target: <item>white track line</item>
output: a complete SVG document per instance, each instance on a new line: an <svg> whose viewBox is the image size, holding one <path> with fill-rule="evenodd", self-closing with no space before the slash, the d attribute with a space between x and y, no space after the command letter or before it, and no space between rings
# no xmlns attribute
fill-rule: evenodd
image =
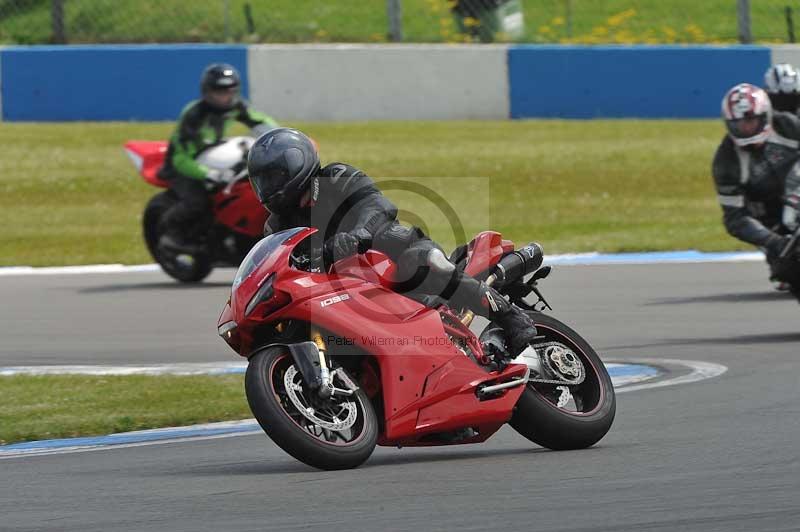
<svg viewBox="0 0 800 532"><path fill-rule="evenodd" d="M91 274L108 273L124 273L147 272L155 272L160 271L160 267L155 264L135 265L109 264L101 265L70 266L56 267L40 267L22 266L0 267L0 276L59 275Z"/></svg>
<svg viewBox="0 0 800 532"><path fill-rule="evenodd" d="M653 364L670 364L686 366L693 370L688 374L670 379L660 380L655 382L628 386L615 391L618 393L628 392L691 383L713 378L723 374L729 369L724 365L706 362L674 359L637 359L629 361L632 363Z"/></svg>

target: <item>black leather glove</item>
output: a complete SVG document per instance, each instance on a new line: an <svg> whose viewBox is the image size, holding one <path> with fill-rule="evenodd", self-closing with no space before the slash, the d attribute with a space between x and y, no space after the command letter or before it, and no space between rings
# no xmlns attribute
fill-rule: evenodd
<svg viewBox="0 0 800 532"><path fill-rule="evenodd" d="M353 234L341 232L336 234L327 241L325 245L325 251L328 257L335 261L357 254L359 250L359 240Z"/></svg>
<svg viewBox="0 0 800 532"><path fill-rule="evenodd" d="M777 259L790 240L792 238L788 235L781 235L775 234L766 242L765 247L766 248L768 257L775 259Z"/></svg>

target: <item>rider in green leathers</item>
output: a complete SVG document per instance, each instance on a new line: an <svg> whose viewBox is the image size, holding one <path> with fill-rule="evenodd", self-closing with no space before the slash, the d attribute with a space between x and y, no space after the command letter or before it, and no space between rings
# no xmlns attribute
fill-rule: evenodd
<svg viewBox="0 0 800 532"><path fill-rule="evenodd" d="M223 141L234 122L239 122L252 129L255 137L279 125L269 116L250 109L240 95L240 77L234 66L219 63L210 65L204 70L201 80L201 99L190 102L181 112L176 129L171 137L164 165L159 173L160 177L169 182L170 188L179 200L164 216L166 230L158 245L177 251L193 252L202 248L202 242L198 241L210 219L211 202L209 191L230 178L233 171L208 168L197 161L197 157L205 150Z"/></svg>

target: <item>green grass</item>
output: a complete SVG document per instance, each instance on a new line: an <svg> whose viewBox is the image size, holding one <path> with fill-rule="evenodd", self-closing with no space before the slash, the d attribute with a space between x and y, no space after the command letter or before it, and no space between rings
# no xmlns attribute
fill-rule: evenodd
<svg viewBox="0 0 800 532"><path fill-rule="evenodd" d="M725 233L710 174L710 162L724 129L718 121L617 121L579 121L415 122L331 124L298 124L320 142L323 162L346 161L381 179L412 177L436 190L458 214L468 234L491 227L518 241L539 240L549 252L596 251L614 252L682 249L723 250L746 249ZM0 266L151 262L141 238L140 217L146 201L157 191L139 178L120 146L127 139L159 139L168 136L172 124L114 123L71 123L49 124L3 123L0 132ZM404 209L426 222L433 236L448 247L456 242L437 205L390 189L387 194Z"/></svg>
<svg viewBox="0 0 800 532"><path fill-rule="evenodd" d="M225 42L380 42L388 40L386 2L355 0L229 0L229 32L226 36L224 1L188 2L181 0L69 0L65 5L65 29L68 42ZM602 0L572 0L572 39L581 42L735 42L737 38L736 2L729 0ZM0 42L35 44L51 42L51 0L0 0ZM437 42L457 40L447 2L443 0L402 0L404 40L412 42ZM525 42L556 42L567 37L566 0L522 0L526 26ZM792 3L785 0L761 0L750 3L754 39L762 41L786 41L785 6ZM245 5L250 5L254 27L249 29L245 14ZM625 11L628 16L614 18Z"/></svg>
<svg viewBox="0 0 800 532"><path fill-rule="evenodd" d="M0 445L23 441L96 435L169 426L178 426L217 421L252 418L244 393L243 377L239 375L223 376L64 376L0 376Z"/></svg>

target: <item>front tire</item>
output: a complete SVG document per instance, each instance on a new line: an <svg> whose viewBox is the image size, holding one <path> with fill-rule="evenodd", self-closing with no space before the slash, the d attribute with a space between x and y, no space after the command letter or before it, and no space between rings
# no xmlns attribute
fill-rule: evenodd
<svg viewBox="0 0 800 532"><path fill-rule="evenodd" d="M158 243L163 231L161 222L164 215L177 201L172 193L166 191L155 195L148 203L143 214L143 234L148 250L153 258L169 276L183 283L198 283L207 277L213 268L210 258L206 255L186 255L185 257L166 252L159 248Z"/></svg>
<svg viewBox="0 0 800 532"><path fill-rule="evenodd" d="M563 323L548 315L537 312L528 312L538 329L539 335L534 346L552 346L565 348L579 359L584 368L585 378L580 384L568 386L529 382L517 403L510 424L517 432L541 446L555 450L566 450L586 448L594 444L604 437L609 430L615 417L616 403L612 381L604 365L595 351L579 334ZM561 407L558 406L559 400L567 396L561 387L569 390L569 402Z"/></svg>
<svg viewBox="0 0 800 532"><path fill-rule="evenodd" d="M363 390L359 388L352 397L337 403L330 401L324 404L306 391L301 378L287 349L283 347L268 347L257 352L250 358L245 380L246 395L251 409L263 430L276 444L293 457L313 467L325 470L334 470L355 468L367 460L372 453L377 442L378 424L373 407ZM315 415L347 428L339 431L317 425L312 421ZM305 401L304 405L312 410L312 414L302 413L295 402L299 396ZM291 382L292 390L287 390L286 382Z"/></svg>

